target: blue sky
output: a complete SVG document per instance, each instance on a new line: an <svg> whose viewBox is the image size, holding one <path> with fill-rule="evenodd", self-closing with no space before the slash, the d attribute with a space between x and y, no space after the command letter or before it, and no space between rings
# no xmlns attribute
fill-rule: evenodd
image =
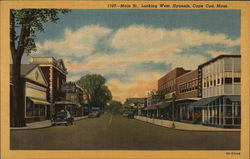
<svg viewBox="0 0 250 159"><path fill-rule="evenodd" d="M63 58L69 72L68 79L73 81L88 73L100 73L108 79L107 84L113 93L115 99L122 100L128 97L145 96L146 91L157 88L157 79L175 67L183 67L187 69L196 69L198 65L212 58L221 54L240 54L240 10L93 10L72 10L72 12L66 15L60 15L60 19L56 24L48 22L45 26L45 33L37 33L37 45L38 51L29 56L53 56L56 58ZM22 61L26 63L29 57L25 56Z"/></svg>

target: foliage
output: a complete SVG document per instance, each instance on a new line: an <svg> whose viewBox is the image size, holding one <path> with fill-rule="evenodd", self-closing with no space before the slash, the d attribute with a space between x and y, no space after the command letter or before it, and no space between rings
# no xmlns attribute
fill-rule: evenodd
<svg viewBox="0 0 250 159"><path fill-rule="evenodd" d="M106 105L106 103L110 101L112 98L112 94L110 90L109 90L107 86L105 86L106 80L103 76L96 74L88 74L80 78L76 83L84 89L89 96L90 97L88 102L91 108L92 107L99 107L103 109Z"/></svg>
<svg viewBox="0 0 250 159"><path fill-rule="evenodd" d="M31 51L36 51L35 38L36 40L36 32L43 32L45 31L43 23L51 22L56 23L59 19L58 14L60 13L65 14L69 12L70 12L70 10L60 9L25 9L15 10L11 9L10 11L11 17L11 23L10 27L11 33L11 41L14 42L18 43L18 48L14 48L17 49L23 47L24 51L23 53L31 53ZM15 45L15 43L13 44L11 45Z"/></svg>
<svg viewBox="0 0 250 159"><path fill-rule="evenodd" d="M119 113L121 108L122 108L122 103L118 101L114 100L113 100L109 102L109 106L107 106L107 111L113 114L115 114Z"/></svg>

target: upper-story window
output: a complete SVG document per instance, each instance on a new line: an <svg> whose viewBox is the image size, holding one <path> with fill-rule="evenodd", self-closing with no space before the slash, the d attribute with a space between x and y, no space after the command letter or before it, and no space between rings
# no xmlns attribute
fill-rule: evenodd
<svg viewBox="0 0 250 159"><path fill-rule="evenodd" d="M241 79L239 77L235 77L234 79L234 83L240 83Z"/></svg>
<svg viewBox="0 0 250 159"><path fill-rule="evenodd" d="M232 78L225 78L225 84L232 84Z"/></svg>

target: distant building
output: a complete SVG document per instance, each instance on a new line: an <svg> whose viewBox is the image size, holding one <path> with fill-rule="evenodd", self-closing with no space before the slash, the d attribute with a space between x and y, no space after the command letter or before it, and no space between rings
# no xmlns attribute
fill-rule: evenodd
<svg viewBox="0 0 250 159"><path fill-rule="evenodd" d="M146 98L139 98L133 97L135 98L127 98L125 102L124 103L124 107L131 110L134 110L134 114L135 112L137 115L139 109L139 114L140 114L142 109L145 108L146 102Z"/></svg>
<svg viewBox="0 0 250 159"><path fill-rule="evenodd" d="M148 92L147 97L147 107L144 109L147 110L147 116L153 118L158 118L159 114L159 112L157 108L157 103L159 102L159 98L158 93L156 90L152 90Z"/></svg>
<svg viewBox="0 0 250 159"><path fill-rule="evenodd" d="M62 91L66 93L66 100L70 100L74 105L75 106L74 109L71 110L72 115L77 116L82 116L84 111L83 108L84 104L83 93L83 89L78 85L74 82L67 82L62 85Z"/></svg>
<svg viewBox="0 0 250 159"><path fill-rule="evenodd" d="M55 101L58 101L66 98L66 93L61 90L61 86L66 82L67 72L67 70L62 59L56 60L55 58L51 57L32 57L29 59L29 63L32 64L37 64L40 66L43 73L48 83L47 97L50 103L54 104ZM52 104L50 111L48 111L48 113L51 117L54 112L55 114L55 109L53 105Z"/></svg>
<svg viewBox="0 0 250 159"><path fill-rule="evenodd" d="M41 69L38 65L30 64L21 64L21 77L22 79L20 85L22 85L24 89L23 96L24 94L24 100L25 112L24 110L25 116L25 121L28 122L32 122L36 121L45 120L48 115L46 110L50 109L50 104L47 100L47 97L46 92L48 88L48 84L46 79ZM10 98L10 103L12 106L13 93L13 89L14 85L12 83L12 76L11 76L11 80L10 93L11 91ZM11 68L10 73L10 75L12 75L12 67L9 68ZM13 111L12 109L9 111Z"/></svg>
<svg viewBox="0 0 250 159"><path fill-rule="evenodd" d="M196 107L202 109L202 124L209 125L221 127L240 127L241 119L240 111L241 109L240 95L241 69L241 55L221 55L203 64L199 65L198 70L198 81L199 85L198 90L198 96L203 98L198 101L190 105L193 107Z"/></svg>

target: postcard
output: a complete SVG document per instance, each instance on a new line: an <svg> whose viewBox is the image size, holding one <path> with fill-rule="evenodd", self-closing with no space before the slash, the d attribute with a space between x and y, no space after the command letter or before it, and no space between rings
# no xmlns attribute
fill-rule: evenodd
<svg viewBox="0 0 250 159"><path fill-rule="evenodd" d="M250 2L242 1L118 1L66 1L1 1L1 110L1 155L2 159L45 158L55 159L70 158L110 159L121 158L127 159L138 158L148 159L185 158L210 159L214 158L229 159L245 159L249 157L249 95L250 24Z"/></svg>

